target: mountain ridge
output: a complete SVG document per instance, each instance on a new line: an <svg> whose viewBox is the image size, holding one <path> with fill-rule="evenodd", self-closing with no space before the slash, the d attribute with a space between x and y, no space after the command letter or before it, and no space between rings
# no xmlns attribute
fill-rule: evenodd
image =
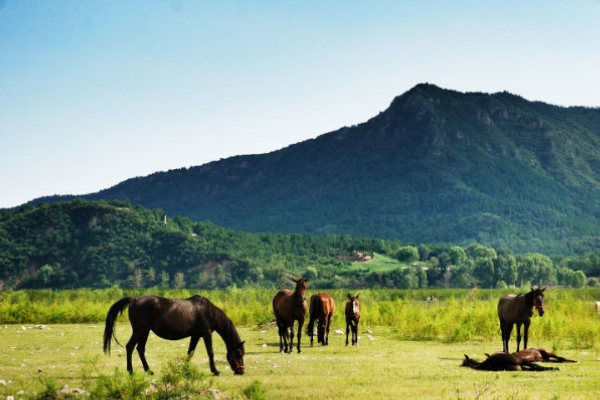
<svg viewBox="0 0 600 400"><path fill-rule="evenodd" d="M269 153L236 156L198 166L167 171L130 179L102 191L82 196L88 200L111 199L127 200L151 208L160 208L173 215L180 215L248 231L292 232L397 238L404 241L465 244L472 241L524 250L548 250L546 241L558 252L569 252L569 240L595 242L600 235L600 201L600 108L564 107L531 101L506 92L490 94L447 90L431 84L419 84L393 100L388 108L364 123L338 129ZM59 197L37 199L33 204L65 198Z"/></svg>

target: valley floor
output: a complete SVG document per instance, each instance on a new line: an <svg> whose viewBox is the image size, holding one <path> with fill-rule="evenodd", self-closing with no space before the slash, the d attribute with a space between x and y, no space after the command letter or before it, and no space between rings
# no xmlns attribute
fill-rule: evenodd
<svg viewBox="0 0 600 400"><path fill-rule="evenodd" d="M473 399L587 399L600 397L600 347L578 350L555 350L559 355L581 361L576 364L559 364L561 371L537 372L486 372L470 370L460 366L464 353L478 359L501 348L501 341L453 343L402 341L394 328L361 326L359 347L344 346L344 335L331 331L330 345L310 347L307 335L303 335L303 353L280 354L277 333L275 327L259 328L240 327L239 332L246 345L246 375L234 376L226 363L224 344L216 333L213 337L217 367L223 373L218 377L207 376L207 386L228 394L229 398L243 398L242 390L258 379L270 399L386 399L394 398ZM67 325L49 325L44 329L37 329L30 325L12 325L0 326L0 400L10 396L27 397L43 389L43 378L52 378L60 385L84 388L100 374L112 374L116 368L125 371L125 350L114 343L112 357L102 354L103 325L71 324ZM158 377L168 361L183 357L187 350L188 340L170 342L151 335L147 347L148 362ZM206 353L201 340L192 361L202 372L209 373ZM129 324L118 322L117 335L121 343L127 343L130 331ZM134 352L134 369L142 371L138 355ZM552 349L550 342L529 344Z"/></svg>

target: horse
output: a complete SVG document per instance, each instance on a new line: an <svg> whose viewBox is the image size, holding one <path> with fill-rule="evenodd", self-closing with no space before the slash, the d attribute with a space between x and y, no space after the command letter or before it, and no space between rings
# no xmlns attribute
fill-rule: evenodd
<svg viewBox="0 0 600 400"><path fill-rule="evenodd" d="M358 339L357 328L359 323L360 317L360 313L359 294L352 296L348 293L348 300L345 307L346 331L346 340L345 344L348 345L348 337L350 329L352 329L352 336L351 340L353 346L358 344Z"/></svg>
<svg viewBox="0 0 600 400"><path fill-rule="evenodd" d="M509 353L509 341L513 325L517 324L517 352L519 351L521 336L521 325L524 325L524 348L527 348L528 336L528 331L532 316L534 307L538 311L539 317L543 316L545 310L543 304L545 288L541 289L535 289L531 288L531 291L525 294L521 294L517 295L511 294L501 297L498 303L497 308L501 331L502 332L503 352Z"/></svg>
<svg viewBox="0 0 600 400"><path fill-rule="evenodd" d="M301 354L301 337L302 327L304 323L307 307L305 295L307 284L310 278L302 279L292 279L296 284L294 292L284 289L280 290L275 296L273 300L273 310L275 315L279 333L280 345L280 352L292 353L294 334L294 328L293 330L294 321L298 321L297 346L297 352ZM291 334L288 348L288 329Z"/></svg>
<svg viewBox="0 0 600 400"><path fill-rule="evenodd" d="M220 375L215 365L212 341L212 332L216 331L224 340L227 351L227 360L236 375L244 374L244 342L240 338L232 322L225 313L207 299L198 295L193 296L187 299L173 299L150 295L137 297L124 297L112 305L107 314L104 335L104 352L110 355L111 343L111 337L120 345L115 335L114 326L118 315L123 313L125 309L129 308L129 318L133 331L131 337L126 346L127 354L127 371L133 374L132 353L136 347L145 371L152 374L145 357L145 348L150 330L161 338L171 340L179 340L191 336L188 352L188 361L192 356L199 340L203 338L209 359L210 369L214 375Z"/></svg>
<svg viewBox="0 0 600 400"><path fill-rule="evenodd" d="M577 361L567 359L563 357L558 356L553 353L546 350L542 348L527 348L520 351L511 354L513 354L532 362L544 362L567 363L577 363ZM490 357L490 355L486 353L486 356Z"/></svg>
<svg viewBox="0 0 600 400"><path fill-rule="evenodd" d="M533 362L519 356L516 353L510 354L502 352L500 353L496 353L492 355L488 355L486 360L480 362L470 358L465 353L462 365L473 369L491 371L517 371L521 370L538 371L559 370L559 368L553 367L546 367L536 364Z"/></svg>
<svg viewBox="0 0 600 400"><path fill-rule="evenodd" d="M317 330L318 343L325 345L328 345L328 337L332 318L335 311L335 303L332 297L327 293L318 293L312 295L310 301L310 319L307 328L307 332L310 337L311 348L313 346L314 326L315 319L318 321Z"/></svg>

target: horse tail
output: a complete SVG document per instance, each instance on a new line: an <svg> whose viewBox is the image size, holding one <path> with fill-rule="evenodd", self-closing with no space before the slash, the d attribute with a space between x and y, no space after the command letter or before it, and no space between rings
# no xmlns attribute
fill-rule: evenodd
<svg viewBox="0 0 600 400"><path fill-rule="evenodd" d="M132 297L124 297L112 305L107 314L104 335L104 341L103 346L104 352L110 354L111 342L111 338L114 338L116 343L120 344L117 339L114 330L114 326L118 315L123 313L126 308L133 302L134 298Z"/></svg>

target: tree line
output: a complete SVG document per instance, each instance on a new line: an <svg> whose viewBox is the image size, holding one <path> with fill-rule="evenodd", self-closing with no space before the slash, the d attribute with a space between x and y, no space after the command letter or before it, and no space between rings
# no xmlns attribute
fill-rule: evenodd
<svg viewBox="0 0 600 400"><path fill-rule="evenodd" d="M291 276L311 277L311 288L358 288L381 287L405 289L431 287L494 287L540 285L561 285L570 286L597 285L600 274L600 255L592 254L552 257L540 254L516 254L505 248L494 249L475 243L463 247L459 246L404 243L398 240L331 235L248 233L218 226L210 222L193 222L187 218L167 216L161 209L150 210L124 201L89 201L77 199L51 204L25 205L17 209L0 210L0 289L25 288L103 288L117 285L124 288L180 288L189 287L207 289L238 287L283 287ZM376 256L383 255L399 260L398 268L383 272L370 271L368 263L361 264L361 268L351 268L356 251Z"/></svg>

